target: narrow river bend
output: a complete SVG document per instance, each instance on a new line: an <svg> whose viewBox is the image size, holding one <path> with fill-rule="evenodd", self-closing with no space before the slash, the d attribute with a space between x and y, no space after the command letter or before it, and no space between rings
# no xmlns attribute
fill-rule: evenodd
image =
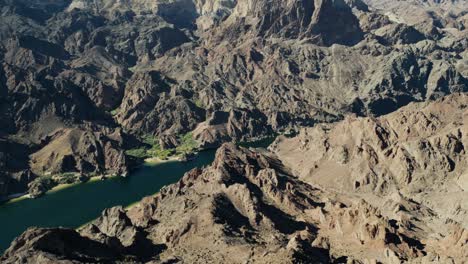
<svg viewBox="0 0 468 264"><path fill-rule="evenodd" d="M13 239L23 233L30 226L45 227L59 227L76 228L98 217L104 209L118 205L127 206L140 200L144 197L157 193L162 187L176 182L188 171L196 167L200 167L211 164L215 155L215 150L201 151L195 160L184 163L178 161L156 164L146 164L137 169L127 178L116 177L101 181L94 181L77 185L50 193L37 199L26 199L15 202L0 205L0 255L8 248ZM266 147L272 142L271 138L256 142L240 144L247 147Z"/></svg>

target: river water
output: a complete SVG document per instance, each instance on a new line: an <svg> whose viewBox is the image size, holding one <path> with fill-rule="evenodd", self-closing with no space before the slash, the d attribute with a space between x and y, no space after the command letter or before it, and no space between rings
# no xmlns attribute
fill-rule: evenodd
<svg viewBox="0 0 468 264"><path fill-rule="evenodd" d="M184 163L176 161L151 165L146 164L136 169L130 176L125 178L119 177L111 178L104 181L95 181L77 185L51 193L37 199L26 199L11 203L0 205L0 254L9 246L12 240L31 226L46 227L61 227L76 228L98 217L103 209L118 205L127 206L159 191L163 186L177 182L186 172L195 167L199 167L210 164L214 158L214 150L200 152L196 160Z"/></svg>
<svg viewBox="0 0 468 264"><path fill-rule="evenodd" d="M196 167L200 167L211 164L214 159L215 150L201 151L195 160L184 163L178 161L156 164L146 164L138 168L128 177L124 178L118 177L108 179L104 181L94 181L77 185L50 193L37 199L26 199L11 203L0 205L0 254L8 247L13 239L18 236L31 226L44 227L59 227L76 228L100 216L103 209L118 205L127 206L140 200L144 197L157 193L162 187L176 182L188 171ZM243 146L256 147L267 147L273 139L266 139L252 143L242 144Z"/></svg>

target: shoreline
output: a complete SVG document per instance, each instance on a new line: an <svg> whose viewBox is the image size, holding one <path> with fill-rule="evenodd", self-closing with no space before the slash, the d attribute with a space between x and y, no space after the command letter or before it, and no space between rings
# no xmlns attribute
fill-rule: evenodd
<svg viewBox="0 0 468 264"><path fill-rule="evenodd" d="M94 176L83 182L78 182L62 184L58 184L46 192L43 196L50 194L76 186L82 184L90 183L119 177L124 177L119 175L114 175L108 174L110 175L105 175L103 180L103 176ZM18 193L7 196L4 200L0 201L0 206L17 202L27 199L39 199L42 197L32 198L28 192ZM163 160L158 158L151 158L145 159L143 163L136 167L147 165L152 166L164 163L170 162L179 161L179 157L171 157L167 160Z"/></svg>
<svg viewBox="0 0 468 264"><path fill-rule="evenodd" d="M78 182L66 184L59 184L47 191L44 195L51 194L56 192L62 190L81 184L91 183L96 181L109 179L124 176L116 175L112 176L111 174L107 175L104 175L104 179L103 176L95 176L91 177L86 181L82 182ZM165 163L172 162L183 162L178 154L173 156L170 156L166 159L161 159L158 157L148 158L144 159L144 162L133 168L138 168L147 165L152 166ZM39 199L42 197L32 198L28 192L18 193L9 195L5 199L0 201L0 206L12 203L21 201L27 199ZM248 141L240 142L237 144L247 143L247 144L269 139L272 138L276 138L278 134L270 135L255 137L248 140ZM199 149L195 153L212 149L217 149L218 147L213 148Z"/></svg>
<svg viewBox="0 0 468 264"><path fill-rule="evenodd" d="M125 210L128 210L132 208L133 207L137 206L141 201L141 200L134 202L122 208ZM83 224L75 228L74 229L78 231L79 231L85 227L89 224L96 220L98 218L94 219Z"/></svg>
<svg viewBox="0 0 468 264"><path fill-rule="evenodd" d="M12 203L15 202L30 198L29 194L26 192L22 193L18 193L12 194L8 196L3 200L0 201L0 206L4 204Z"/></svg>
<svg viewBox="0 0 468 264"><path fill-rule="evenodd" d="M80 184L84 184L86 183L98 181L102 179L102 176L92 176L94 177L90 177L87 181L83 182L68 183L64 184L59 184L53 187L43 195L52 194L61 190L67 189ZM21 201L27 199L39 199L42 197L32 198L29 193L25 192L25 193L12 194L16 196L11 199L7 199L3 201L3 202L0 206L3 204L8 204ZM106 179L110 178L119 177L117 176L108 176L110 177L106 177Z"/></svg>
<svg viewBox="0 0 468 264"><path fill-rule="evenodd" d="M164 160L157 157L149 158L144 159L144 163L142 165L148 164L151 165L155 165L169 162L180 161L180 157L178 156L171 156Z"/></svg>

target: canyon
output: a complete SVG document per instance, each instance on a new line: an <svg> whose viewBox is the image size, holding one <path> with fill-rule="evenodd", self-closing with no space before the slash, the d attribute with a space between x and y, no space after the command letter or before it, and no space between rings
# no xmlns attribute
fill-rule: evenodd
<svg viewBox="0 0 468 264"><path fill-rule="evenodd" d="M178 154L189 155L198 150L219 148L211 166L191 170L178 182L143 200L132 208L115 207L105 210L98 219L77 230L62 228L31 228L16 239L0 259L2 263L312 263L464 263L468 257L467 183L466 160L468 68L468 10L465 0L417 0L395 1L371 0L79 0L54 1L43 0L0 0L0 200L19 192L39 196L56 184L83 181L95 176L127 175L146 158ZM274 134L279 135L268 150L241 147L233 143L263 138Z"/></svg>
<svg viewBox="0 0 468 264"><path fill-rule="evenodd" d="M335 124L326 124L304 129L296 137L288 138L281 136L267 150L249 149L226 143L219 148L212 164L208 167L191 169L178 183L163 188L158 194L148 197L129 209L115 207L105 210L99 218L77 230L58 228L31 228L15 240L2 258L2 263L87 263L91 262L136 263L463 263L468 257L467 187L466 154L468 95L455 94L430 103L412 103L394 113L377 118L349 117Z"/></svg>

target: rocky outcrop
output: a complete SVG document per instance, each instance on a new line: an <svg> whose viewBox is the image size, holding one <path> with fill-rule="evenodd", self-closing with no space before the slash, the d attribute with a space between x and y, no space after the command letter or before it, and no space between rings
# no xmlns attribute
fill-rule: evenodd
<svg viewBox="0 0 468 264"><path fill-rule="evenodd" d="M5 263L16 263L20 262L39 263L61 262L55 256L62 255L69 260L65 263L107 262L116 259L121 255L111 248L103 244L81 237L75 230L61 229L41 229L31 228L19 238L12 247L12 249L21 251L27 249L32 246L36 250L26 250L23 255L18 256L11 255L11 259L1 260ZM4 255L9 257L9 252Z"/></svg>
<svg viewBox="0 0 468 264"><path fill-rule="evenodd" d="M98 132L94 133L90 131L79 129L64 129L55 132L45 138L43 143L44 147L31 155L31 170L38 175L49 175L66 172L78 172L88 174L102 174L106 172L120 175L127 173L128 167L127 160L122 150L123 146L123 136L121 131L116 131L108 135Z"/></svg>
<svg viewBox="0 0 468 264"><path fill-rule="evenodd" d="M11 194L29 192L32 197L38 197L56 185L62 183L70 183L83 181L94 175L126 175L132 164L123 151L128 143L127 136L119 129L115 130L90 126L83 126L79 128L68 128L58 129L42 137L39 143L17 141L6 138L0 138L0 166L1 170L0 179L0 199L5 199Z"/></svg>
<svg viewBox="0 0 468 264"><path fill-rule="evenodd" d="M0 137L0 200L4 200L9 195L13 193L21 193L27 191L27 186L35 177L28 168L27 159L28 161L27 153L31 151L30 146L16 142Z"/></svg>
<svg viewBox="0 0 468 264"><path fill-rule="evenodd" d="M236 37L244 38L246 35L250 36L268 38L270 37L292 39L308 39L312 42L320 45L345 44L354 44L361 40L363 34L360 29L358 20L352 13L351 9L343 0L333 1L315 1L305 0L283 1L238 1L231 13L222 23L223 29L219 31L222 35L216 36L224 40ZM247 29L247 32L241 29ZM241 28L237 30L234 28Z"/></svg>
<svg viewBox="0 0 468 264"><path fill-rule="evenodd" d="M468 96L458 94L430 103L411 104L392 114L376 118L348 117L342 122L305 129L296 137L290 138L279 137L270 148L270 152L242 148L232 144L225 144L219 149L211 166L190 171L177 183L163 188L159 194L144 199L136 205L126 210L116 207L104 211L101 217L80 229L78 234L70 230L31 229L16 240L1 259L4 263L39 260L36 256L48 256L48 260L73 260L80 263L74 256L79 253L87 257L86 261L99 261L108 251L119 252L110 259L116 263L122 259L150 263L242 263L249 261L260 263L462 263L467 257L467 209L464 202L466 195L466 155L464 147L466 138L466 108ZM96 244L100 255L94 256L81 247L71 244L63 252L46 247L64 232L74 233L65 236L75 240L83 240L85 244ZM50 237L39 239L47 232Z"/></svg>
<svg viewBox="0 0 468 264"><path fill-rule="evenodd" d="M197 124L205 119L205 110L195 103L190 100L192 92L186 88L171 88L170 84L172 80L162 77L160 73L155 70L150 72L136 72L127 83L126 92L117 116L118 122L127 129L136 133L143 131L152 134L162 135L165 134L180 134L188 132L194 129Z"/></svg>
<svg viewBox="0 0 468 264"><path fill-rule="evenodd" d="M162 150L172 149L176 148L179 144L179 139L178 139L173 135L162 135L159 140L159 144Z"/></svg>
<svg viewBox="0 0 468 264"><path fill-rule="evenodd" d="M273 129L268 124L268 119L261 111L251 111L244 109L240 110L231 110L229 113L220 111L213 112L209 118L204 122L199 124L193 132L193 137L200 142L202 148L210 148L218 146L223 142L230 141L245 141L256 137L269 135L273 133Z"/></svg>

